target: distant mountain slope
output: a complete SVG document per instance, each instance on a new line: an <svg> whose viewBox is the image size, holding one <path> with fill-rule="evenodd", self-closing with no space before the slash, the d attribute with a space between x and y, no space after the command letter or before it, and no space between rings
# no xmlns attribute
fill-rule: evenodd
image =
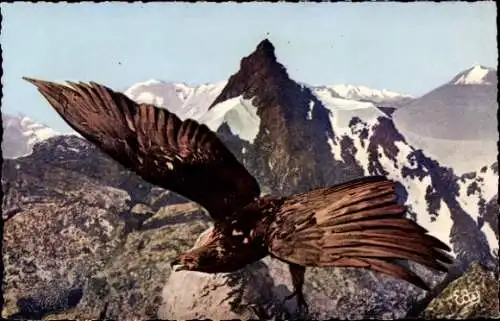
<svg viewBox="0 0 500 321"><path fill-rule="evenodd" d="M498 140L497 119L498 106L497 99L497 70L477 65L460 73L447 83L435 89L394 112L393 116L396 126L414 146L422 149L448 166L461 173L476 171L484 165L490 164L496 160L497 149L495 144Z"/></svg>
<svg viewBox="0 0 500 321"><path fill-rule="evenodd" d="M498 108L496 97L497 90L496 82L483 80L480 76L490 80L496 78L496 71L492 69L484 69L480 66L476 66L457 75L449 82L435 89L395 112L394 116L397 126L429 137L453 140L494 140L497 135L496 120L496 112Z"/></svg>

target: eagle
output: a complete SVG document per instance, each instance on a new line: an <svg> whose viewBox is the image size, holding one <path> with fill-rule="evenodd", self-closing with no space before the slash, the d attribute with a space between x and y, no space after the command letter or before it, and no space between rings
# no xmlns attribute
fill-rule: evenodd
<svg viewBox="0 0 500 321"><path fill-rule="evenodd" d="M288 264L294 292L284 300L296 297L298 309L309 309L302 290L306 267L351 267L368 269L407 281L425 290L430 290L425 282L401 261L413 261L438 271L446 272L453 261L449 247L411 219L405 218L406 206L398 204L396 191L397 183L383 176L369 176L287 197L262 196L257 181L208 127L191 119L182 120L166 109L150 104L136 102L121 93L94 82L69 82L65 85L23 77L34 85L61 117L75 130L119 163L153 184L181 195L201 205L213 220L213 230L194 248L179 255L170 262L173 271L185 270L209 273L222 273L235 271L268 256Z"/></svg>

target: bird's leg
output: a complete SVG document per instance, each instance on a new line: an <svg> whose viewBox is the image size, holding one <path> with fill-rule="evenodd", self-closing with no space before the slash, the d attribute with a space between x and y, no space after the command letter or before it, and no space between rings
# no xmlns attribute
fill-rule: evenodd
<svg viewBox="0 0 500 321"><path fill-rule="evenodd" d="M297 296L297 303L299 312L303 312L308 313L308 305L305 300L303 292L303 288L305 272L305 267L300 265L294 264L289 263L289 270L291 274L292 278L292 282L294 290L292 294L286 297L285 300L286 301L296 296Z"/></svg>

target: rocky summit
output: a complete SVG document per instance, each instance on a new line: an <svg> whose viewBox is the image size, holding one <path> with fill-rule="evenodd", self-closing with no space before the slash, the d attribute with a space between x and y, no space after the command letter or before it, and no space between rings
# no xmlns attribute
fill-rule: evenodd
<svg viewBox="0 0 500 321"><path fill-rule="evenodd" d="M292 318L391 319L407 317L453 317L496 316L492 288L498 280L498 163L484 164L474 172L460 174L438 162L422 150L411 145L395 125L391 117L373 101L355 101L326 88L307 87L290 78L284 66L277 61L273 44L265 39L253 53L242 59L240 69L216 90L197 90L213 101L196 107L197 120L208 125L257 179L263 192L278 195L290 195L368 175L385 175L399 182L398 194L409 209L408 215L452 248L456 261L449 274L437 273L412 263L407 264L433 288L429 293L403 281L361 269L335 268L309 268L306 273L305 294L310 306L308 315L297 315L295 299L285 300L292 288L286 265L268 257L237 272L211 275L186 271L171 273L169 262L174 256L192 247L211 227L211 222L204 209L180 196L151 185L118 164L81 137L69 135L55 135L36 143L28 155L4 160L2 167L2 217L4 224L3 256L5 268L3 317L54 319L117 319L121 320L170 319L277 319ZM465 289L476 291L470 299L473 305L451 303ZM160 92L161 83L155 83L155 93L140 95L148 86L136 86L129 94L144 98ZM194 91L189 96L190 106L198 100ZM169 109L169 100L162 100L164 107Z"/></svg>

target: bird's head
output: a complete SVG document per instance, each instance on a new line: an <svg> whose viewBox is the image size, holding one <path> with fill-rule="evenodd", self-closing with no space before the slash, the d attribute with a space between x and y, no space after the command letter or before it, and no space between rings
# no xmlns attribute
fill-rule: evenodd
<svg viewBox="0 0 500 321"><path fill-rule="evenodd" d="M180 271L185 270L194 271L198 270L199 266L200 266L199 261L200 257L196 255L193 254L195 253L184 253L174 258L170 263L171 267L173 271Z"/></svg>
<svg viewBox="0 0 500 321"><path fill-rule="evenodd" d="M234 242L223 234L215 232L209 234L199 242L196 247L187 252L180 254L170 262L173 271L194 271L208 273L222 273L234 271L241 268L250 263L263 257L259 251L256 255L256 251L248 244Z"/></svg>
<svg viewBox="0 0 500 321"><path fill-rule="evenodd" d="M210 240L208 244L204 244L203 246L195 248L187 252L183 253L179 255L170 262L173 271L179 271L186 270L190 271L209 272L220 264L221 260L221 255L223 254L222 247L217 240Z"/></svg>

